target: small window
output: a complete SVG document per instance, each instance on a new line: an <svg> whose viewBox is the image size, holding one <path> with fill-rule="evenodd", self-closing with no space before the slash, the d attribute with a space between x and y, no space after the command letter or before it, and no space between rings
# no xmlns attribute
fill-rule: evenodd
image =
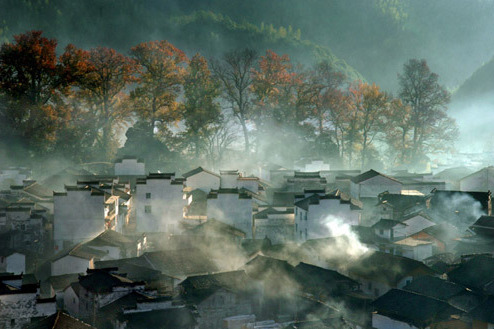
<svg viewBox="0 0 494 329"><path fill-rule="evenodd" d="M384 230L382 229L380 229L379 232L382 236L384 234Z"/></svg>
<svg viewBox="0 0 494 329"><path fill-rule="evenodd" d="M372 288L372 283L370 282L368 282L368 290L371 290Z"/></svg>
<svg viewBox="0 0 494 329"><path fill-rule="evenodd" d="M144 211L145 209L145 213L152 213L152 209L150 205L146 205Z"/></svg>
<svg viewBox="0 0 494 329"><path fill-rule="evenodd" d="M20 229L24 231L25 229L25 224L21 224L20 227Z"/></svg>
<svg viewBox="0 0 494 329"><path fill-rule="evenodd" d="M379 289L375 289L374 292L374 294L376 297L379 296Z"/></svg>
<svg viewBox="0 0 494 329"><path fill-rule="evenodd" d="M146 199L151 199L151 193L146 193Z"/></svg>
<svg viewBox="0 0 494 329"><path fill-rule="evenodd" d="M15 326L15 319L11 319L10 321L10 325L13 326Z"/></svg>

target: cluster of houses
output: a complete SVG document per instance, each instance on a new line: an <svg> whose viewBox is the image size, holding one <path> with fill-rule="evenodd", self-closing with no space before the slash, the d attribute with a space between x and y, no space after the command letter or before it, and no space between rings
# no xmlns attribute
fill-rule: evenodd
<svg viewBox="0 0 494 329"><path fill-rule="evenodd" d="M372 170L332 170L320 160L297 165L297 170L265 164L248 174L235 170L211 171L201 167L182 173L147 173L143 161L129 157L117 161L110 172L96 174L85 170L68 169L36 182L27 168L10 168L0 171L0 328L97 328L101 329L162 328L252 329L283 328L494 328L494 220L490 190L494 188L494 166L474 172L468 168L451 168L435 174L418 174L400 171L385 174Z"/></svg>

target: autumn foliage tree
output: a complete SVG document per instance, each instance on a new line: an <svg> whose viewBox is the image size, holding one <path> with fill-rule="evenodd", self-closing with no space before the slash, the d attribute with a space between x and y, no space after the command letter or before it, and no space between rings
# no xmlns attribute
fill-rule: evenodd
<svg viewBox="0 0 494 329"><path fill-rule="evenodd" d="M57 40L44 38L41 31L32 31L15 36L13 43L4 43L0 49L0 94L3 100L3 104L0 108L0 120L5 126L2 130L9 133L4 138L18 137L35 152L40 152L50 147L55 140L57 128L62 124L66 117L66 110L62 103L62 97L67 92L68 80L64 79L62 66L58 63L56 53Z"/></svg>
<svg viewBox="0 0 494 329"><path fill-rule="evenodd" d="M127 95L125 92L130 83L135 82L135 62L130 58L110 48L99 47L87 51L83 50L73 51L67 56L66 61L80 62L79 65L80 70L75 77L75 84L77 87L77 95L85 101L85 105L92 115L95 127L95 139L96 145L110 157L113 151L111 145L115 138L115 126L126 121L130 115L130 111L126 103ZM76 58L70 58L70 56L76 56Z"/></svg>
<svg viewBox="0 0 494 329"><path fill-rule="evenodd" d="M135 60L137 64L137 87L132 91L131 96L133 103L134 111L141 120L149 121L151 131L153 131L157 123L164 124L180 120L179 104L176 100L182 90L182 86L186 72L186 65L188 61L185 53L167 41L152 41L139 44L131 49L131 55ZM165 128L162 124L160 127Z"/></svg>

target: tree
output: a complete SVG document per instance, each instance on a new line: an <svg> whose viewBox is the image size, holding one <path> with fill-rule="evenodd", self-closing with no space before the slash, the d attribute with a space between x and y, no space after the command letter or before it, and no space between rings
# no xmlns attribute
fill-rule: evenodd
<svg viewBox="0 0 494 329"><path fill-rule="evenodd" d="M192 139L196 159L199 157L201 145L208 136L211 131L208 129L210 125L220 120L221 112L219 105L216 100L220 93L218 80L213 79L206 60L197 53L190 61L184 83L184 91L183 116L186 128L185 135Z"/></svg>
<svg viewBox="0 0 494 329"><path fill-rule="evenodd" d="M151 123L150 128L154 131L157 122L164 124L180 120L180 113L176 99L181 92L181 88L186 72L185 66L188 60L185 53L167 41L154 41L139 44L131 49L131 54L138 64L138 87L131 93L134 109L137 115L143 120L147 120Z"/></svg>
<svg viewBox="0 0 494 329"><path fill-rule="evenodd" d="M65 60L76 64L83 69L75 76L75 83L78 88L77 95L85 100L86 106L90 108L96 127L98 133L95 137L96 142L100 149L106 153L106 158L112 155L115 129L117 124L121 124L130 117L130 112L126 104L126 100L128 96L125 92L130 83L134 82L135 66L135 62L130 58L121 54L110 48L98 47L88 51L72 49Z"/></svg>
<svg viewBox="0 0 494 329"><path fill-rule="evenodd" d="M377 135L383 132L384 128L383 124L385 115L386 115L389 102L389 97L385 93L381 92L379 87L375 84L370 85L366 83L359 82L350 87L349 91L352 96L352 106L355 108L358 119L358 129L360 132L360 144L361 168L365 167L368 156L369 149Z"/></svg>
<svg viewBox="0 0 494 329"><path fill-rule="evenodd" d="M42 31L31 31L24 34L16 35L13 43L5 43L0 48L0 95L3 99L4 105L0 109L0 121L5 125L2 130L7 133L3 138L9 138L17 136L34 151L39 152L48 148L55 142L57 128L65 121L67 115L65 106L59 106L62 101L63 95L68 92L68 82L61 73L63 69L57 60L56 52L57 40L42 37Z"/></svg>
<svg viewBox="0 0 494 329"><path fill-rule="evenodd" d="M251 86L252 84L252 77L251 73L256 64L257 57L257 53L253 50L247 48L243 50L237 50L226 53L221 60L212 62L212 69L215 75L222 83L223 95L224 99L230 104L234 115L241 125L244 138L244 150L250 152L250 144L249 135L247 127L247 122L251 114L252 100Z"/></svg>
<svg viewBox="0 0 494 329"><path fill-rule="evenodd" d="M314 115L318 123L318 129L321 136L324 132L324 126L334 108L340 105L342 94L341 89L346 78L343 74L335 70L331 63L324 61L316 64L311 74L311 82L317 93L314 103Z"/></svg>
<svg viewBox="0 0 494 329"><path fill-rule="evenodd" d="M410 130L410 160L414 161L427 153L447 149L457 136L458 132L454 120L448 117L447 112L447 105L450 99L450 94L438 83L439 77L436 73L431 72L425 60L410 59L404 66L403 73L398 75L400 88L399 95L404 104L410 106L409 124Z"/></svg>

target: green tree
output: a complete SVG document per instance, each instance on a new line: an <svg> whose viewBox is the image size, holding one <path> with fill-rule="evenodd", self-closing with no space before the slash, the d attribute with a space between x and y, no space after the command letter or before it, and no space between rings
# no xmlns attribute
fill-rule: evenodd
<svg viewBox="0 0 494 329"><path fill-rule="evenodd" d="M425 60L412 59L404 64L403 73L398 75L400 88L399 95L404 104L410 106L410 113L408 118L409 124L408 123L410 138L410 160L413 161L422 157L427 153L445 150L451 147L453 142L457 137L458 131L455 121L447 115L447 105L450 99L450 94L439 83L439 76L435 73L431 72Z"/></svg>
<svg viewBox="0 0 494 329"><path fill-rule="evenodd" d="M218 81L213 78L205 58L197 54L191 59L188 67L184 82L183 118L185 121L186 130L184 134L191 140L194 146L194 150L195 158L198 159L207 136L210 132L209 126L219 120L221 115L220 107L216 100L220 93L220 86Z"/></svg>

